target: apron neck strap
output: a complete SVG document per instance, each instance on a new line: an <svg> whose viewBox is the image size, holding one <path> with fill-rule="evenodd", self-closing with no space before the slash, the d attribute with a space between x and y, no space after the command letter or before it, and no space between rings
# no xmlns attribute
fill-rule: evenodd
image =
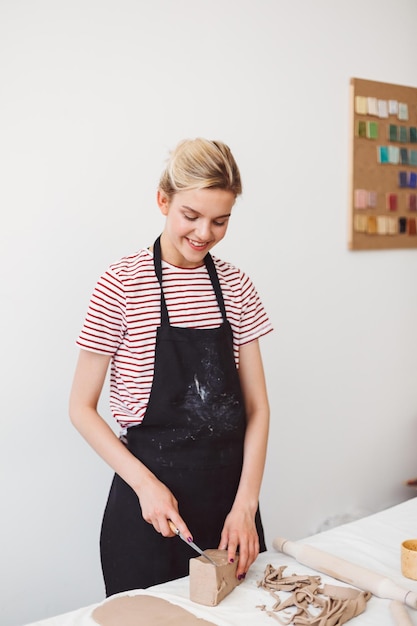
<svg viewBox="0 0 417 626"><path fill-rule="evenodd" d="M222 292L217 272L212 257L208 252L204 259L205 264L216 296L218 305L219 306L224 322L227 319L225 306Z"/></svg>
<svg viewBox="0 0 417 626"><path fill-rule="evenodd" d="M161 290L161 325L165 326L169 326L169 319L167 307L163 291L162 284L162 273L161 256L160 235L154 243L153 249L154 259L154 266L155 272L159 282Z"/></svg>
<svg viewBox="0 0 417 626"><path fill-rule="evenodd" d="M156 240L153 247L154 263L155 272L161 288L161 325L169 325L169 319L168 312L162 285L162 275L161 254L160 235ZM217 272L211 255L208 252L204 259L204 261L216 296L217 302L219 307L224 321L227 319L224 301Z"/></svg>

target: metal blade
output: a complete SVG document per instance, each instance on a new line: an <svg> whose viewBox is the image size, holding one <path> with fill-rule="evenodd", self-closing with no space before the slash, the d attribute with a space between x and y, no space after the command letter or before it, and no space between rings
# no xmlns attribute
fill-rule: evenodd
<svg viewBox="0 0 417 626"><path fill-rule="evenodd" d="M171 530L182 539L185 543L191 547L202 556L209 560L213 565L217 567L217 563L211 558L206 554L205 554L201 548L200 548L192 541L187 540L183 534L175 526L171 521L172 520L168 520Z"/></svg>
<svg viewBox="0 0 417 626"><path fill-rule="evenodd" d="M205 554L203 550L198 547L194 542L186 540L185 537L181 537L184 541L202 556L209 560L213 565L217 566L216 562L210 557L206 554Z"/></svg>

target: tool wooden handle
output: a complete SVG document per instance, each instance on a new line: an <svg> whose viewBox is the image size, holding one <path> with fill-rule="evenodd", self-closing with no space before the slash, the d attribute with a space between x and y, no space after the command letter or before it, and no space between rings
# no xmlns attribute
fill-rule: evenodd
<svg viewBox="0 0 417 626"><path fill-rule="evenodd" d="M300 563L347 583L385 599L397 600L417 610L417 594L410 590L404 589L391 580L377 573L309 545L291 541L279 537L273 540L273 545L275 549L293 557Z"/></svg>
<svg viewBox="0 0 417 626"><path fill-rule="evenodd" d="M168 519L168 524L172 532L173 532L177 535L179 535L179 531L176 527L172 521L173 520Z"/></svg>

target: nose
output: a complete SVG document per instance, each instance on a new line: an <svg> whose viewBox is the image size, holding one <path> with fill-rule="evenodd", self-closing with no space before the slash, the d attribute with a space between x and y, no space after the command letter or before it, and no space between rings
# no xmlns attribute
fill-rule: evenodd
<svg viewBox="0 0 417 626"><path fill-rule="evenodd" d="M211 226L209 221L207 220L198 220L198 222L195 229L196 234L201 241L206 241L210 239Z"/></svg>

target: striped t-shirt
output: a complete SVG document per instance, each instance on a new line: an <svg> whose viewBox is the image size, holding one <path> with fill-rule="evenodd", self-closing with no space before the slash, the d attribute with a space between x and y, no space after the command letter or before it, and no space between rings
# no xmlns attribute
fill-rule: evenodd
<svg viewBox="0 0 417 626"><path fill-rule="evenodd" d="M154 269L152 253L147 249L141 249L138 253L124 258L109 267L98 281L92 295L83 328L76 342L83 349L112 356L110 379L110 406L113 415L123 429L142 422L147 406L153 378L156 332L160 322L160 287ZM179 268L162 261L163 287L171 326L199 328L214 328L222 324L222 318L205 264L196 268ZM254 286L249 277L229 263L213 257L225 303L227 317L232 327L235 363L239 367L239 347L268 333L272 327Z"/></svg>

